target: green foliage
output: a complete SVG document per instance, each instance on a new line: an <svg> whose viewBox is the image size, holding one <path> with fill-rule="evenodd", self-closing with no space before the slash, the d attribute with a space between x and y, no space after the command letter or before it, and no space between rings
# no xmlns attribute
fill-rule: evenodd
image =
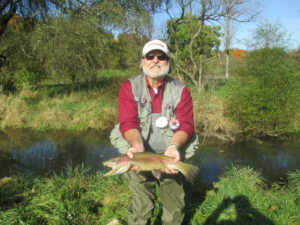
<svg viewBox="0 0 300 225"><path fill-rule="evenodd" d="M23 17L29 17L37 19L43 19L48 12L49 14L50 9L54 10L55 8L57 9L61 7L64 8L67 4L69 8L73 5L72 0L68 1L43 0L35 1L37 0L24 0L14 1L6 0L2 0L1 2L0 13L0 38L6 30L7 26L17 17L18 19L17 13Z"/></svg>
<svg viewBox="0 0 300 225"><path fill-rule="evenodd" d="M289 44L290 38L290 34L287 33L287 32L279 22L271 23L270 21L266 20L258 24L258 25L254 30L251 37L248 41L247 39L247 44L250 48L254 49L267 48L278 48L282 47L287 48Z"/></svg>
<svg viewBox="0 0 300 225"><path fill-rule="evenodd" d="M175 66L175 70L179 79L191 82L197 89L199 93L203 87L203 77L210 74L209 69L211 61L216 54L220 43L219 37L220 37L220 26L207 26L194 16L188 15L182 19L178 18L167 22L167 30L170 50Z"/></svg>
<svg viewBox="0 0 300 225"><path fill-rule="evenodd" d="M14 91L16 85L19 88L28 81L27 77L22 80L20 70L26 70L31 73L31 77L43 75L43 78L50 78L57 83L76 82L80 81L95 82L97 71L105 69L126 69L138 66L141 47L152 28L150 13L155 11L162 4L162 0L151 0L123 1L119 0L103 1L86 0L80 2L76 0L58 1L47 0L39 1L22 0L20 1L5 1L0 13L1 26L6 23L5 27L0 27L0 79L1 91L8 93ZM113 38L112 30L118 33L129 34L135 33L133 40L124 38L119 42ZM8 13L9 8L16 10ZM5 21L9 17L11 22ZM15 12L22 13L16 16ZM23 73L26 77L29 73ZM18 76L14 76L17 71Z"/></svg>
<svg viewBox="0 0 300 225"><path fill-rule="evenodd" d="M91 80L95 72L93 71L103 68L107 68L109 64L109 52L112 47L110 40L111 39L111 35L105 32L98 26L96 21L91 21L92 18L82 18L78 17L74 18L61 18L54 19L54 20L47 24L42 24L38 25L31 38L31 44L32 42L35 53L44 61L44 66L48 74L54 74L61 77L65 75L65 79L76 81L78 78L78 74L83 75L87 80Z"/></svg>
<svg viewBox="0 0 300 225"><path fill-rule="evenodd" d="M21 89L24 88L32 86L36 84L40 79L40 78L39 74L31 72L25 69L20 69L14 73L14 79L17 87Z"/></svg>
<svg viewBox="0 0 300 225"><path fill-rule="evenodd" d="M200 56L203 55L208 57L212 56L215 51L219 48L220 42L219 37L221 36L220 31L221 28L218 26L211 26L205 25L200 24L196 17L189 16L177 23L169 20L167 24L167 28L169 43L170 50L177 53L176 57L177 56L182 62L187 63L191 60L191 55L194 55L194 60L198 61ZM193 36L195 36L192 47L188 45L192 42L192 41ZM193 53L190 53L190 47L191 47Z"/></svg>
<svg viewBox="0 0 300 225"><path fill-rule="evenodd" d="M116 216L121 220L125 220L127 216L127 208L129 193L121 177L103 178L102 174L88 175L86 169L82 168L69 169L65 174L53 175L46 178L39 178L33 179L22 177L15 178L0 186L1 199L0 206L0 223L4 225L17 224L30 224L34 225L43 224L55 225L62 224L106 224L108 220ZM1 195L5 193L11 195ZM18 188L22 185L22 189Z"/></svg>
<svg viewBox="0 0 300 225"><path fill-rule="evenodd" d="M120 57L119 58L119 64L120 68L130 68L134 69L139 68L139 65L141 61L141 56L142 48L144 44L147 40L146 41L145 37L140 37L135 34L129 34L123 33L118 35L118 41L119 51L118 53Z"/></svg>
<svg viewBox="0 0 300 225"><path fill-rule="evenodd" d="M44 71L41 62L32 53L32 49L30 43L30 36L34 26L34 21L27 19L20 19L18 20L7 28L5 33L1 36L0 43L0 56L1 60L0 67L0 83L5 93L14 91L17 85L20 89L20 79L23 79L19 77L16 85L15 74L17 72L20 76L20 71L24 70L29 71L23 74L27 76L30 72L32 77L40 78Z"/></svg>
<svg viewBox="0 0 300 225"><path fill-rule="evenodd" d="M267 48L250 52L247 57L245 65L241 68L240 73L241 77L229 83L228 87L227 106L228 115L238 122L242 129L247 132L254 135L277 135L285 132L299 107L298 95L299 91L299 73L296 62L288 56L288 55L282 48L275 48L271 49Z"/></svg>
<svg viewBox="0 0 300 225"><path fill-rule="evenodd" d="M294 178L294 180L290 179L278 189L266 189L260 174L250 168L244 167L234 167L221 177L220 181L216 182L213 189L206 192L206 199L199 207L190 224L194 225L201 224L207 225L214 224L237 224L250 225L263 224L267 225L296 224L299 222L300 218L298 214L299 204L299 192L293 191L294 183L299 181L299 172L295 171L289 175Z"/></svg>
<svg viewBox="0 0 300 225"><path fill-rule="evenodd" d="M19 224L28 224L32 225L49 224L57 225L64 224L101 225L106 224L114 218L118 219L123 224L127 224L127 214L130 192L121 176L103 177L102 173L91 174L83 167L72 169L68 168L66 172L59 174L52 174L47 177L34 178L18 176L5 180L0 180L0 223L4 225ZM220 181L216 182L211 189L197 181L194 185L188 184L188 189L186 202L188 218L184 224L198 225L227 224L234 224L253 225L262 224L267 225L296 224L300 222L299 211L300 202L299 195L299 184L300 180L299 171L290 172L286 182L279 185L275 183L268 189L265 185L259 173L248 167L233 167L220 177ZM161 205L157 203L152 221L156 220L155 216L161 216Z"/></svg>

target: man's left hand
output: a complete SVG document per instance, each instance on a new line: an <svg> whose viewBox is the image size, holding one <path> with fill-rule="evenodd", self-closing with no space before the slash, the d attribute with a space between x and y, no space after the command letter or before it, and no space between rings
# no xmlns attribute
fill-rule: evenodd
<svg viewBox="0 0 300 225"><path fill-rule="evenodd" d="M164 154L164 155L174 158L174 163L178 162L179 160L180 162L180 154L178 148L174 145L170 145L166 150ZM166 170L165 168L165 172L168 174L177 174L178 172L179 171L175 170L167 168Z"/></svg>

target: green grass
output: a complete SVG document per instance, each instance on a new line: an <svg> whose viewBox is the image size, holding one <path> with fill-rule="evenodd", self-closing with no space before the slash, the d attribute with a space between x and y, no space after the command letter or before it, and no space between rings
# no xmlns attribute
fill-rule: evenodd
<svg viewBox="0 0 300 225"><path fill-rule="evenodd" d="M82 76L77 82L63 81L66 83L55 83L54 79L45 80L38 86L23 90L13 95L0 95L0 129L15 128L26 128L38 130L81 130L95 129L105 131L111 130L117 121L117 98L119 89L122 82L130 76L140 73L138 71L120 70L106 70L104 71L98 71L94 82L85 80ZM226 96L226 85L222 84L213 90L209 89L201 92L200 96L196 96L196 92L194 87L190 85L194 102L194 112L197 132L206 139L211 137L226 142L231 142L235 141L239 138L247 137L247 131L242 129L241 124L233 120L229 113L223 97ZM292 125L281 132L284 139L289 136L299 136L299 112L293 120Z"/></svg>
<svg viewBox="0 0 300 225"><path fill-rule="evenodd" d="M102 174L88 175L86 171L82 168L77 168L73 170L69 169L65 174L53 175L46 178L28 178L20 176L13 178L0 186L1 201L0 208L0 224L6 225L17 224L51 224L55 225L64 224L104 224L114 217L118 217L120 221L126 220L127 214L127 207L129 196L126 186L120 177L103 178Z"/></svg>
<svg viewBox="0 0 300 225"><path fill-rule="evenodd" d="M106 131L111 130L117 120L117 101L118 91L122 82L128 77L133 75L133 71L125 70L107 70L103 71L99 71L94 82L86 82L83 78L75 83L68 82L62 83L52 83L55 81L46 80L38 86L22 90L18 93L8 96L4 95L0 95L0 128L27 128L39 130L83 130L94 129Z"/></svg>
<svg viewBox="0 0 300 225"><path fill-rule="evenodd" d="M221 177L220 181L215 184L213 189L206 192L206 198L198 209L190 224L234 224L253 225L257 224L272 225L300 224L300 216L299 212L300 206L300 174L298 170L290 174L287 183L281 184L273 184L269 189L263 181L259 174L250 168L244 167L238 168L233 168Z"/></svg>
<svg viewBox="0 0 300 225"><path fill-rule="evenodd" d="M126 78L130 76L135 76L133 75L138 74L138 71L125 70L109 69L108 70L100 71L97 73L97 77L103 79L103 78L112 79L117 79L121 77L122 78Z"/></svg>
<svg viewBox="0 0 300 225"><path fill-rule="evenodd" d="M83 167L74 169L68 169L65 173L48 175L48 177L31 178L19 175L11 178L0 180L0 224L6 225L17 224L28 224L32 225L49 224L57 225L64 224L96 224L103 225L115 218L123 224L127 224L127 211L130 195L122 176L104 177L102 173L90 174ZM197 225L232 224L255 225L259 224L270 225L293 225L300 224L300 171L290 173L285 183L276 183L267 186L258 173L249 167L234 167L222 176L220 180L211 187L203 185L199 179L193 184L185 184L188 189L185 224ZM161 207L158 203L155 208L155 215L161 215ZM153 224L159 224L159 220L153 218Z"/></svg>
<svg viewBox="0 0 300 225"><path fill-rule="evenodd" d="M20 92L18 95L8 96L0 96L0 128L30 128L40 130L53 130L57 129L70 130L80 130L95 129L105 131L111 129L116 122L117 118L117 89L106 91L100 89L98 90L90 90L75 92L68 94L62 94L51 97L40 95L40 92L36 91L28 90Z"/></svg>

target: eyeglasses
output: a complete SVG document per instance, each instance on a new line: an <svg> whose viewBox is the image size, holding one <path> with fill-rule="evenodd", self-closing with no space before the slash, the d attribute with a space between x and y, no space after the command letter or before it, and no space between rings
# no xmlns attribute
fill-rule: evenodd
<svg viewBox="0 0 300 225"><path fill-rule="evenodd" d="M167 60L170 58L165 54L156 54L150 53L152 54L148 54L143 58L146 58L148 60L153 60L155 56L156 56L158 60L163 61Z"/></svg>

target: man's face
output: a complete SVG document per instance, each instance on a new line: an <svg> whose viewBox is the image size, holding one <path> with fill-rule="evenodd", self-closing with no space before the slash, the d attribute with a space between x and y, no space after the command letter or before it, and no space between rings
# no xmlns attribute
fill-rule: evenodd
<svg viewBox="0 0 300 225"><path fill-rule="evenodd" d="M165 76L169 71L169 59L167 55L163 52L159 50L154 50L152 51L151 51L143 57L142 62L142 67L144 74L148 75L149 77L154 78Z"/></svg>

